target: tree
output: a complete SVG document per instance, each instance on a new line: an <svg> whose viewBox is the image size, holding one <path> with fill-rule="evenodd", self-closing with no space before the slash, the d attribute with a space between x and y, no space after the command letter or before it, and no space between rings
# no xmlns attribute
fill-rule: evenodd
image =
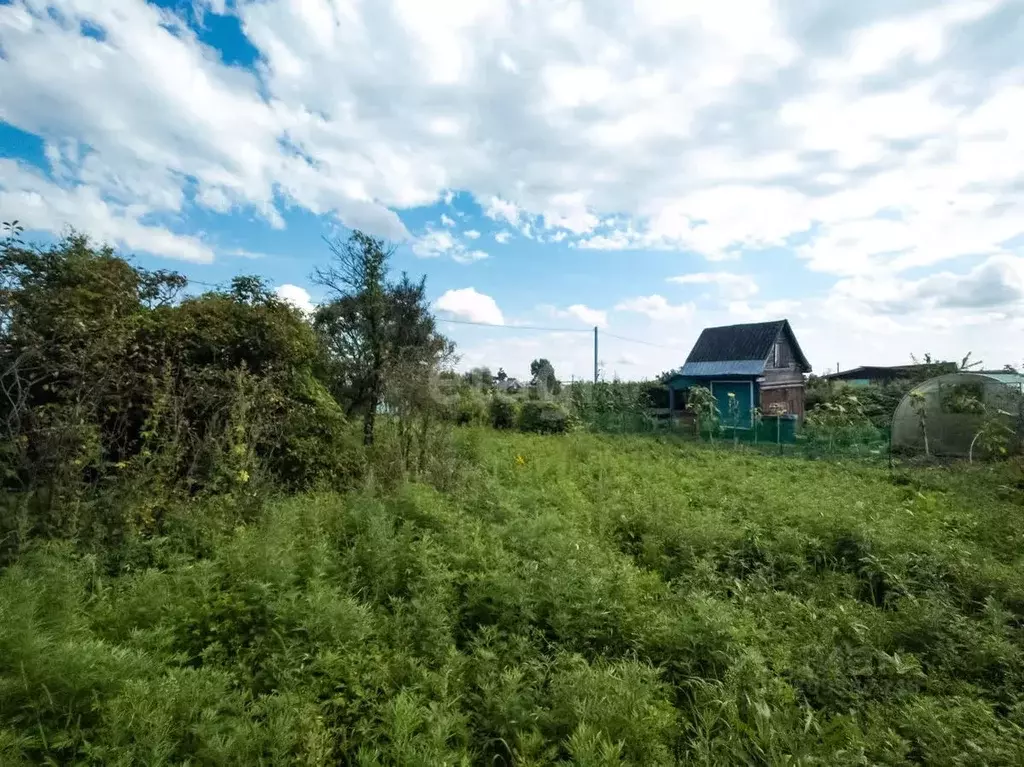
<svg viewBox="0 0 1024 767"><path fill-rule="evenodd" d="M389 390L409 392L409 383L425 387L441 361L452 352L452 344L438 333L426 299L425 279L413 283L405 273L397 282L387 280L388 264L395 249L360 231L354 231L347 240L336 239L328 242L334 257L330 267L315 270L314 280L329 290L329 300L314 314L314 325L323 337L329 350L332 367L330 373L335 395L350 414L361 414L363 419L363 442L367 447L373 445L376 414ZM395 376L403 377L402 386L396 385Z"/></svg>
<svg viewBox="0 0 1024 767"><path fill-rule="evenodd" d="M488 367L484 366L480 366L471 369L465 376L465 380L472 386L487 391L493 388L494 377Z"/></svg>
<svg viewBox="0 0 1024 767"><path fill-rule="evenodd" d="M499 368L499 369L496 375L496 380L501 382L507 380L509 375L505 372L503 368Z"/></svg>
<svg viewBox="0 0 1024 767"><path fill-rule="evenodd" d="M531 364L530 369L533 385L546 392L557 394L560 387L552 364L545 358L535 359Z"/></svg>

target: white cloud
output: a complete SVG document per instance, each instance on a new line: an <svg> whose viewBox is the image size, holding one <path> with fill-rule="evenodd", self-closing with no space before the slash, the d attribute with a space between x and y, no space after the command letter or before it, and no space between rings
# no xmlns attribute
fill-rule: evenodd
<svg viewBox="0 0 1024 767"><path fill-rule="evenodd" d="M0 208L6 216L18 220L28 230L39 230L60 233L68 227L74 228L100 242L107 242L130 251L135 250L192 262L205 263L214 260L213 250L198 238L175 233L165 227L143 224L140 219L149 211L145 206L120 204L106 199L96 188L84 185L59 185L44 177L35 170L11 160L0 159Z"/></svg>
<svg viewBox="0 0 1024 767"><path fill-rule="evenodd" d="M436 310L468 321L496 325L504 325L504 318L495 300L490 296L478 292L472 287L460 289L451 289L445 292L435 303Z"/></svg>
<svg viewBox="0 0 1024 767"><path fill-rule="evenodd" d="M750 275L746 275L723 272L701 272L671 277L667 281L677 284L686 285L716 285L723 297L736 300L742 300L747 299L757 294L759 289L757 283Z"/></svg>
<svg viewBox="0 0 1024 767"><path fill-rule="evenodd" d="M916 339L917 317L909 312L894 326L889 304L848 294L855 280L879 298L892 284L908 287L927 309L919 323L946 322L948 345L1006 337L983 319L995 310L941 301L931 290L945 290L939 270L980 283L979 303L1013 283L1008 259L1023 255L1024 212L1024 95L1019 13L1015 0L895 0L890 3L809 3L733 0L710 3L494 3L336 2L323 0L201 1L212 12L236 12L259 55L258 67L228 66L171 12L137 0L14 0L0 5L0 120L43 138L52 178L6 164L0 179L5 211L54 232L68 223L129 248L203 262L215 253L198 235L178 232L192 205L283 226L285 210L300 209L401 241L411 237L396 212L473 198L501 228L497 243L521 233L539 243L566 241L580 248L682 250L720 261L757 249L766 263L780 249L796 252L806 267L840 280L835 291L801 301L811 332L847 340L868 326L891 338ZM471 252L436 240L417 245L422 254L472 260ZM740 297L738 282L726 299L756 314L769 306ZM102 30L102 41L81 33L85 21ZM844 322L832 323L828 300Z"/></svg>
<svg viewBox="0 0 1024 767"><path fill-rule="evenodd" d="M486 259L490 256L485 252L480 250L472 250L460 249L452 255L453 260L458 263L467 264Z"/></svg>
<svg viewBox="0 0 1024 767"><path fill-rule="evenodd" d="M455 221L451 218L445 214L441 214L441 222L443 226L448 227L455 227Z"/></svg>
<svg viewBox="0 0 1024 767"><path fill-rule="evenodd" d="M514 226L518 225L520 218L520 209L516 204L497 197L492 196L486 203L484 207L484 214L489 218L496 221L504 221Z"/></svg>
<svg viewBox="0 0 1024 767"><path fill-rule="evenodd" d="M281 300L291 304L306 313L312 313L315 308L310 295L308 291L301 287L291 284L282 284L275 289L275 293Z"/></svg>
<svg viewBox="0 0 1024 767"><path fill-rule="evenodd" d="M474 240L478 239L481 235L480 231L474 230L467 230L463 232L463 236L470 240Z"/></svg>
<svg viewBox="0 0 1024 767"><path fill-rule="evenodd" d="M170 12L135 0L84 3L79 0L17 0L0 8L0 79L6 86L0 118L54 142L72 138L83 146L76 181L101 167L95 185L103 198L148 187L153 210L178 213L186 200L219 212L248 208L280 227L282 206L297 206L399 241L410 236L395 211L443 200L452 205L456 188L480 200L486 215L534 238L544 229L573 233L580 247L682 249L723 260L742 249L782 247L798 235L811 268L838 274L904 269L971 254L995 254L997 245L1024 232L1020 164L1005 161L1024 152L1024 91L1011 1L977 0L859 4L837 14L827 5L738 0L669 9L654 0L600 5L454 4L442 11L402 0L376 5L279 0L239 4L236 11L261 57L259 75L224 63ZM900 211L888 228L903 247L899 254L876 249L876 214L885 209ZM103 30L103 41L81 34L83 20ZM612 214L614 227L598 224Z"/></svg>
<svg viewBox="0 0 1024 767"><path fill-rule="evenodd" d="M615 306L616 311L640 313L655 321L673 321L690 319L694 314L697 308L691 303L676 305L670 304L667 299L660 295L656 294L648 296L631 298L623 301Z"/></svg>
<svg viewBox="0 0 1024 767"><path fill-rule="evenodd" d="M434 258L444 256L448 256L458 263L467 264L488 258L488 254L481 250L470 250L460 241L456 239L455 235L447 230L440 230L428 229L425 234L413 240L412 249L414 254L422 258Z"/></svg>
<svg viewBox="0 0 1024 767"><path fill-rule="evenodd" d="M607 327L608 323L607 312L603 310L594 309L582 304L574 304L563 310L559 309L554 309L552 313L554 317L567 318L573 318L587 325L602 328Z"/></svg>
<svg viewBox="0 0 1024 767"><path fill-rule="evenodd" d="M446 255L459 245L452 234L444 230L428 230L425 234L415 239L412 245L413 253L422 258L433 258Z"/></svg>
<svg viewBox="0 0 1024 767"><path fill-rule="evenodd" d="M1005 255L992 256L965 274L942 272L916 280L904 280L881 277L856 277L840 281L833 287L832 294L837 300L847 300L860 304L873 313L933 317L942 310L957 310L982 311L1002 313L1008 319L1024 310L1024 257Z"/></svg>
<svg viewBox="0 0 1024 767"><path fill-rule="evenodd" d="M502 231L495 234L494 237L495 241L501 244L507 244L511 239L512 235L507 231Z"/></svg>

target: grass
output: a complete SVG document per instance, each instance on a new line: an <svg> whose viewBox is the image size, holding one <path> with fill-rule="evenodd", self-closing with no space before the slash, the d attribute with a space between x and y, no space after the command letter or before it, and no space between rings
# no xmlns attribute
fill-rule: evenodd
<svg viewBox="0 0 1024 767"><path fill-rule="evenodd" d="M42 545L0 574L0 764L197 764L667 764L1024 764L1024 495L1006 468L924 469L893 475L869 465L801 461L653 439L580 435L545 437L467 429L456 435L459 469L449 491L408 484L393 492L312 495L275 500L249 525L224 530L211 523L215 510L195 510L159 539L129 541L119 550L84 556L67 544Z"/></svg>

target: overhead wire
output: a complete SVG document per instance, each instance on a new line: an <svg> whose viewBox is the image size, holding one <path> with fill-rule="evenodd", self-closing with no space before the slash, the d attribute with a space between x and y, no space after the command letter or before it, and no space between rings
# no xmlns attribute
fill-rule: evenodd
<svg viewBox="0 0 1024 767"><path fill-rule="evenodd" d="M589 334L593 333L593 329L564 328L529 325L501 325L489 323L464 320L446 319L438 318L437 322L484 327L506 330L530 330L550 332L573 333L582 333ZM599 337L613 338L617 340L658 348L676 351L683 351L682 347L661 344L623 336L599 329Z"/></svg>
<svg viewBox="0 0 1024 767"><path fill-rule="evenodd" d="M485 327L497 329L514 330L530 330L552 332L585 333L590 334L594 331L590 329L568 328L560 328L529 325L500 325L496 324L463 320L446 319L438 318L437 321L447 323Z"/></svg>
<svg viewBox="0 0 1024 767"><path fill-rule="evenodd" d="M508 325L474 321L445 318L436 318L436 321L451 324L491 328L492 329L522 331L522 330L533 331L565 333L579 333L590 334L594 331L589 328L573 328L532 325ZM623 336L599 329L599 336L616 339L621 341L674 351L683 351L682 348ZM222 287L223 283L217 284L196 280L189 278L189 283L215 288Z"/></svg>

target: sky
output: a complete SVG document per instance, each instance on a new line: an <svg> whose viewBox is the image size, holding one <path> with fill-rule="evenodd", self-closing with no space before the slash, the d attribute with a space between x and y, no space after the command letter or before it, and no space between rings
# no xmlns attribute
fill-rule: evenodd
<svg viewBox="0 0 1024 767"><path fill-rule="evenodd" d="M457 346L462 369L484 364L525 378L532 358L548 357L562 379L593 376L593 328L597 325L601 374L634 380L680 366L702 327L787 318L815 371L909 362L912 354L958 359L968 352L995 369L1024 359L1024 0L722 0L672 3L665 0L190 0L0 0L0 220L19 219L31 238L44 242L74 227L150 268L178 269L202 289L240 274L261 274L288 300L307 307L325 298L310 274L331 258L324 238L345 237L355 227L395 244L394 270L426 275L431 304Z"/></svg>

